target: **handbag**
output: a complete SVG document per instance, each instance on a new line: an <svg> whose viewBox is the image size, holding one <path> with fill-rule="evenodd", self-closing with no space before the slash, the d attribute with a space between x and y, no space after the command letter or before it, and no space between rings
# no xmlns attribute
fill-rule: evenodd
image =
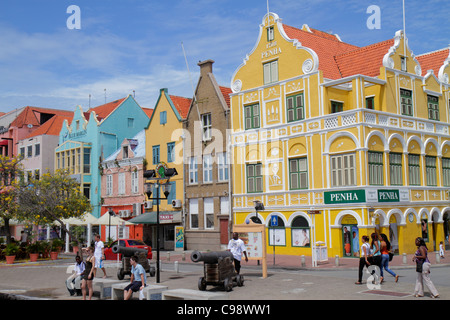
<svg viewBox="0 0 450 320"><path fill-rule="evenodd" d="M389 261L392 261L394 254L391 252L389 252Z"/></svg>
<svg viewBox="0 0 450 320"><path fill-rule="evenodd" d="M418 261L420 260L416 260L416 272L417 272L421 273L423 270L423 265L424 261L422 260Z"/></svg>

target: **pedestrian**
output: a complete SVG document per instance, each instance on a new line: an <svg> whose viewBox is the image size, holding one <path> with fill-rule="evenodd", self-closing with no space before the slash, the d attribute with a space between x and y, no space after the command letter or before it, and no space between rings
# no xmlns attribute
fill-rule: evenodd
<svg viewBox="0 0 450 320"><path fill-rule="evenodd" d="M66 282L66 286L71 296L75 295L80 296L81 294L81 284L82 276L85 270L85 263L84 263L79 255L77 255L75 259L76 261L73 271L72 275L67 278Z"/></svg>
<svg viewBox="0 0 450 320"><path fill-rule="evenodd" d="M248 262L248 259L244 242L240 239L237 232L233 232L233 238L229 240L228 248L227 250L231 252L233 255L234 260L235 270L237 274L240 274L241 264L242 255L243 253L245 257L245 261Z"/></svg>
<svg viewBox="0 0 450 320"><path fill-rule="evenodd" d="M415 241L416 246L418 248L413 259L414 262L416 262L416 276L415 293L415 297L424 297L423 284L424 279L425 283L429 290L432 298L436 298L439 297L439 294L435 287L430 278L430 268L431 264L427 256L427 252L428 250L424 240L419 236Z"/></svg>
<svg viewBox="0 0 450 320"><path fill-rule="evenodd" d="M141 264L138 263L138 257L134 254L130 259L130 263L132 267L131 272L131 277L130 284L125 287L124 290L124 300L129 300L134 292L136 292L142 290L146 285L146 274L144 269Z"/></svg>
<svg viewBox="0 0 450 320"><path fill-rule="evenodd" d="M88 255L86 259L85 268L82 279L82 284L81 286L82 290L83 300L86 300L86 290L90 291L89 292L89 300L93 299L92 298L93 292L93 288L92 283L94 276L95 263L94 248L90 246L87 250Z"/></svg>
<svg viewBox="0 0 450 320"><path fill-rule="evenodd" d="M384 279L383 269L384 269L393 276L395 277L395 282L399 282L398 281L399 276L389 268L389 264L390 254L391 245L387 237L383 232L381 235L380 233L381 240L380 244L381 258L381 264L380 275L381 273L380 283L382 283Z"/></svg>
<svg viewBox="0 0 450 320"><path fill-rule="evenodd" d="M445 251L443 241L440 241L439 250L440 254L440 258L445 258L444 253Z"/></svg>
<svg viewBox="0 0 450 320"><path fill-rule="evenodd" d="M104 243L100 240L100 235L96 234L96 240L94 246L95 250L94 252L95 260L95 264L94 277L98 268L101 268L104 274L103 278L107 277L105 268L103 262L104 259L105 261L104 247Z"/></svg>
<svg viewBox="0 0 450 320"><path fill-rule="evenodd" d="M370 264L375 266L379 268L381 274L381 255L380 246L379 235L375 232L371 234L371 252L368 259ZM376 270L372 270L372 274L373 276L376 272ZM374 276L377 277L376 275Z"/></svg>
<svg viewBox="0 0 450 320"><path fill-rule="evenodd" d="M360 253L359 269L358 274L358 281L354 284L362 284L362 277L364 266L369 267L370 265L368 259L370 252L369 238L367 235L363 235L361 239L362 239L362 243Z"/></svg>

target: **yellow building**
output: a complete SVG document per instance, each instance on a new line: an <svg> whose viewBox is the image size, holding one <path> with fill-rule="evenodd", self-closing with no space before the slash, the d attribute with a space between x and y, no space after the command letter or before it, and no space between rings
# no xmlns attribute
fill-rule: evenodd
<svg viewBox="0 0 450 320"><path fill-rule="evenodd" d="M263 18L256 45L235 72L231 80L232 152L233 218L236 225L252 219L261 221L269 227L272 220L276 227L267 228L268 245L276 245L278 254L313 255L312 245L317 243L327 248L326 256L358 256L361 236L375 232L386 233L397 253L412 253L415 249L414 238L424 236L431 251L448 235L450 174L449 95L450 56L448 48L415 58L400 30L392 39L361 48L344 42L338 36L316 30L304 24L300 29L283 24L276 14L270 13ZM264 204L264 210L254 210L258 201Z"/></svg>
<svg viewBox="0 0 450 320"><path fill-rule="evenodd" d="M175 168L178 174L170 179L171 190L167 200L160 200L159 208L160 212L160 221L161 249L173 250L174 246L175 226L182 226L182 206L184 197L183 168L183 120L185 120L191 103L191 99L167 94L168 90L164 88L160 90L160 94L153 111L148 128L146 130L146 169L159 171L160 168ZM152 218L151 222L145 222L144 227L144 238L151 239L152 245L156 250L156 215L146 215ZM146 201L144 206L146 212L156 212L156 200ZM160 197L165 198L161 190ZM157 197L153 193L151 197Z"/></svg>

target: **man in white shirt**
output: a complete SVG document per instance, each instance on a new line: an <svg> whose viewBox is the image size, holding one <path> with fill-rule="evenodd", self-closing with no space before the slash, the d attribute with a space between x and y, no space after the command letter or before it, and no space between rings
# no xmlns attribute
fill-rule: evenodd
<svg viewBox="0 0 450 320"><path fill-rule="evenodd" d="M103 260L105 259L104 250L104 244L100 239L100 235L96 234L96 241L94 245L95 268L94 273L95 274L96 274L96 270L97 268L101 268L104 274L103 278L107 278L105 267L104 269Z"/></svg>
<svg viewBox="0 0 450 320"><path fill-rule="evenodd" d="M233 255L236 273L239 274L240 272L242 255L243 253L245 257L245 261L248 262L248 256L247 258L246 248L244 243L243 240L239 239L237 231L233 233L233 237L229 242L228 247L228 251L230 251Z"/></svg>
<svg viewBox="0 0 450 320"><path fill-rule="evenodd" d="M72 275L68 277L66 281L66 285L69 292L71 296L75 295L76 292L78 294L76 295L81 295L81 286L80 286L82 274L84 273L85 269L85 264L81 259L81 257L77 255L76 257L76 261L75 266L74 266Z"/></svg>

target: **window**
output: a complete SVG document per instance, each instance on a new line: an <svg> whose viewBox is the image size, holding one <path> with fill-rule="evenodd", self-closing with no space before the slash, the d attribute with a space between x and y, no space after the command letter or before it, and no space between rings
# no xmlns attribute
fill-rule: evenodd
<svg viewBox="0 0 450 320"><path fill-rule="evenodd" d="M218 176L218 181L228 181L228 164L227 153L225 153L227 152L217 153Z"/></svg>
<svg viewBox="0 0 450 320"><path fill-rule="evenodd" d="M84 196L88 199L90 199L90 184L83 184L83 192Z"/></svg>
<svg viewBox="0 0 450 320"><path fill-rule="evenodd" d="M129 157L128 150L128 146L123 146L123 156L122 154L123 159L127 159Z"/></svg>
<svg viewBox="0 0 450 320"><path fill-rule="evenodd" d="M450 158L442 158L442 163L443 181L443 186L448 187L450 186Z"/></svg>
<svg viewBox="0 0 450 320"><path fill-rule="evenodd" d="M164 125L165 124L167 123L167 111L163 111L161 112L160 113L160 124Z"/></svg>
<svg viewBox="0 0 450 320"><path fill-rule="evenodd" d="M428 104L428 115L430 120L434 120L439 121L439 101L438 97L429 95L427 96Z"/></svg>
<svg viewBox="0 0 450 320"><path fill-rule="evenodd" d="M19 153L20 154L18 155L25 156L25 148L23 147L21 147Z"/></svg>
<svg viewBox="0 0 450 320"><path fill-rule="evenodd" d="M203 158L203 182L206 183L211 183L213 182L212 177L212 156L210 155L204 155Z"/></svg>
<svg viewBox="0 0 450 320"><path fill-rule="evenodd" d="M90 153L91 149L89 148L84 148L83 153L83 173L88 174L90 173Z"/></svg>
<svg viewBox="0 0 450 320"><path fill-rule="evenodd" d="M381 152L368 152L368 156L369 178L369 184L372 185L383 185L383 153Z"/></svg>
<svg viewBox="0 0 450 320"><path fill-rule="evenodd" d="M409 185L420 185L420 155L413 154L409 154L408 157L409 180Z"/></svg>
<svg viewBox="0 0 450 320"><path fill-rule="evenodd" d="M39 156L40 154L40 144L35 144L35 156Z"/></svg>
<svg viewBox="0 0 450 320"><path fill-rule="evenodd" d="M80 121L78 120L76 120L76 131L78 131L80 127Z"/></svg>
<svg viewBox="0 0 450 320"><path fill-rule="evenodd" d="M198 182L198 168L197 157L193 157L189 158L189 183L192 184L197 184Z"/></svg>
<svg viewBox="0 0 450 320"><path fill-rule="evenodd" d="M375 109L374 106L374 97L366 97L366 109L374 110Z"/></svg>
<svg viewBox="0 0 450 320"><path fill-rule="evenodd" d="M278 61L276 60L274 61L273 61L263 64L264 76L264 84L268 84L273 83L278 81Z"/></svg>
<svg viewBox="0 0 450 320"><path fill-rule="evenodd" d="M407 58L405 57L401 57L401 70L407 72Z"/></svg>
<svg viewBox="0 0 450 320"><path fill-rule="evenodd" d="M230 207L229 204L229 198L227 197L220 197L220 213L223 214L229 214Z"/></svg>
<svg viewBox="0 0 450 320"><path fill-rule="evenodd" d="M260 111L259 104L256 104L252 105L244 106L245 127L246 131L248 129L260 128Z"/></svg>
<svg viewBox="0 0 450 320"><path fill-rule="evenodd" d="M125 194L125 174L124 172L120 172L118 175L118 194L121 195Z"/></svg>
<svg viewBox="0 0 450 320"><path fill-rule="evenodd" d="M267 30L267 41L273 41L274 39L274 27L272 26L270 27L268 27Z"/></svg>
<svg viewBox="0 0 450 320"><path fill-rule="evenodd" d="M152 147L152 162L154 166L160 162L160 146L158 145Z"/></svg>
<svg viewBox="0 0 450 320"><path fill-rule="evenodd" d="M32 157L32 146L31 145L27 147L27 156L28 158Z"/></svg>
<svg viewBox="0 0 450 320"><path fill-rule="evenodd" d="M214 229L214 203L213 198L204 198L204 213L205 225L205 229Z"/></svg>
<svg viewBox="0 0 450 320"><path fill-rule="evenodd" d="M342 112L343 110L343 104L342 102L332 101L331 102L331 113L333 113Z"/></svg>
<svg viewBox="0 0 450 320"><path fill-rule="evenodd" d="M167 143L167 162L174 162L175 160L175 142L169 142L171 143Z"/></svg>
<svg viewBox="0 0 450 320"><path fill-rule="evenodd" d="M390 176L390 184L393 185L403 185L402 172L402 154L400 153L391 153L389 154Z"/></svg>
<svg viewBox="0 0 450 320"><path fill-rule="evenodd" d="M246 169L247 175L247 192L250 193L262 192L263 190L262 166L262 165L263 164L248 164Z"/></svg>
<svg viewBox="0 0 450 320"><path fill-rule="evenodd" d="M437 186L437 177L436 172L437 174L436 165L436 157L434 156L425 156L426 176L427 182L427 186Z"/></svg>
<svg viewBox="0 0 450 320"><path fill-rule="evenodd" d="M133 170L131 174L131 192L134 193L138 193L139 191L139 177L138 172L137 170Z"/></svg>
<svg viewBox="0 0 450 320"><path fill-rule="evenodd" d="M355 154L347 154L343 155L331 156L331 183L332 187L349 186L356 185L356 175L355 158Z"/></svg>
<svg viewBox="0 0 450 320"><path fill-rule="evenodd" d="M401 105L401 111L402 115L406 115L411 116L413 115L412 94L412 91L403 89L400 89Z"/></svg>
<svg viewBox="0 0 450 320"><path fill-rule="evenodd" d="M290 122L304 119L304 103L303 94L298 94L296 95L287 97L286 99L287 113L287 121Z"/></svg>
<svg viewBox="0 0 450 320"><path fill-rule="evenodd" d="M308 184L307 159L305 158L300 158L298 159L293 159L289 160L289 165L290 185L290 189L293 190L300 189L304 189L308 188Z"/></svg>
<svg viewBox="0 0 450 320"><path fill-rule="evenodd" d="M309 225L307 221L304 217L300 216L297 216L292 222L291 228L292 240L292 246L297 247L309 247L310 245L310 229Z"/></svg>
<svg viewBox="0 0 450 320"><path fill-rule="evenodd" d="M169 182L170 186L170 192L167 199L169 205L171 204L173 200L176 200L176 181L171 181Z"/></svg>
<svg viewBox="0 0 450 320"><path fill-rule="evenodd" d="M40 180L40 170L38 169L36 169L34 173L34 176L35 180Z"/></svg>
<svg viewBox="0 0 450 320"><path fill-rule="evenodd" d="M113 176L111 175L107 175L106 180L106 195L108 196L112 195L113 189Z"/></svg>
<svg viewBox="0 0 450 320"><path fill-rule="evenodd" d="M190 228L193 229L198 229L199 226L198 221L198 199L189 199L189 206Z"/></svg>
<svg viewBox="0 0 450 320"><path fill-rule="evenodd" d="M201 115L202 123L202 141L207 141L211 140L211 114L209 113L207 114L205 114Z"/></svg>
<svg viewBox="0 0 450 320"><path fill-rule="evenodd" d="M134 126L134 118L128 118L128 128L133 128Z"/></svg>

